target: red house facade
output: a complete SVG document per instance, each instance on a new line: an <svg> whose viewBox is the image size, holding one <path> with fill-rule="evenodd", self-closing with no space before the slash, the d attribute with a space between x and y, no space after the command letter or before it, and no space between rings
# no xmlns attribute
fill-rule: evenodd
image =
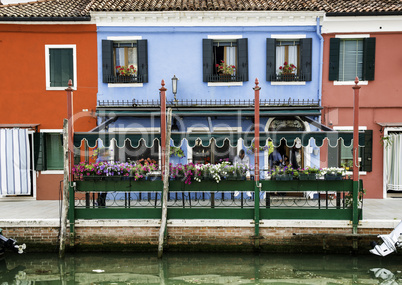
<svg viewBox="0 0 402 285"><path fill-rule="evenodd" d="M63 119L67 117L67 99L65 90L68 84L68 80L72 78L74 93L74 119L76 131L87 131L97 126L94 114L96 107L97 85L96 26L84 22L51 22L44 20L41 25L31 21L0 21L0 78L2 78L0 102L0 135L2 155L0 174L1 196L24 196L33 197L39 200L59 199L63 176L63 156L62 139ZM11 8L25 7L29 4L7 5Z"/></svg>
<svg viewBox="0 0 402 285"><path fill-rule="evenodd" d="M322 29L322 34L324 41L323 65L322 104L322 123L338 130L352 130L353 122L353 86L355 77L359 77L360 93L359 124L360 128L372 132L372 145L366 145L366 150L360 150L360 173L366 192L365 198L384 198L398 196L396 191L401 184L397 177L398 161L391 159L399 148L396 141L393 145L395 150L391 149L392 139L390 133L400 137L402 128L402 71L401 67L402 59L402 54L399 47L402 42L402 28L400 16L385 15L370 16L327 17ZM329 166L340 166L350 163L351 151L339 145L336 150L332 149L321 153L321 160ZM393 182L393 176L397 181Z"/></svg>

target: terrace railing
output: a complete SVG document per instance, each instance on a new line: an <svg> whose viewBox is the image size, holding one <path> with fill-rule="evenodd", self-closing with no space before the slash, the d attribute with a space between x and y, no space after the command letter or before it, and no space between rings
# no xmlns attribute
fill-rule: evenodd
<svg viewBox="0 0 402 285"><path fill-rule="evenodd" d="M288 181L262 180L257 186L255 181L245 180L223 180L218 183L211 181L193 182L187 185L182 181L170 181L169 188L168 210L170 219L255 219L255 211L259 213L259 219L313 219L336 220L353 220L353 211L357 211L357 216L360 220L362 216L361 202L356 210L352 205L353 181L348 179L342 180L329 180L320 179L307 181L296 180ZM161 180L150 181L116 180L76 181L70 189L70 223L77 219L161 219L161 201L163 185ZM106 207L98 206L97 199L100 192L107 192Z"/></svg>

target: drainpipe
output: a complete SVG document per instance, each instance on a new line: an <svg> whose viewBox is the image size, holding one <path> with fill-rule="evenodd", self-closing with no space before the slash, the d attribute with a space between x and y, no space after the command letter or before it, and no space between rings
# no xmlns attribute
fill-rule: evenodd
<svg viewBox="0 0 402 285"><path fill-rule="evenodd" d="M318 98L316 99L320 100L322 97L322 80L323 62L323 48L324 40L321 34L320 23L320 17L317 17L316 20L317 24L316 25L316 33L320 40L320 48L319 57L320 61L319 68L319 79L318 94ZM321 103L322 105L322 101L321 99Z"/></svg>

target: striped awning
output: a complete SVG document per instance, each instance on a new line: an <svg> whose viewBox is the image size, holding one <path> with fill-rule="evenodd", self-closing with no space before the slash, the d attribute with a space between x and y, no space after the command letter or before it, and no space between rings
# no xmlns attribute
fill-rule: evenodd
<svg viewBox="0 0 402 285"><path fill-rule="evenodd" d="M314 140L316 146L321 147L326 139L331 147L336 147L340 141L346 147L353 145L353 132L344 132L333 131L329 132L321 131L308 132L302 131L295 131L289 132L284 131L280 132L260 132L260 146L266 146L269 139L277 148L281 143L281 141L285 141L288 147L292 147L299 140L304 147L310 145L310 141ZM124 147L126 141L130 142L131 146L135 147L139 145L140 141L144 141L147 147L151 147L156 139L160 142L160 133L111 133L102 132L98 133L74 133L74 143L75 147L80 147L84 141L90 147L95 147L99 139L104 147L109 147L112 141L119 147ZM174 132L171 136L174 146L180 146L185 139L190 147L194 147L199 142L204 146L208 146L214 140L218 147L222 147L227 139L231 146L237 146L241 138L246 147L250 147L254 139L254 132L238 132L228 133L198 132L184 133ZM359 145L364 147L364 132L359 132Z"/></svg>

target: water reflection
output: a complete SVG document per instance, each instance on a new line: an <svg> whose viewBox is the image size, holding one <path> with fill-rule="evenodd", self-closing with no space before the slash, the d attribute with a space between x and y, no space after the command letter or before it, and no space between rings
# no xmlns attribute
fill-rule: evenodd
<svg viewBox="0 0 402 285"><path fill-rule="evenodd" d="M15 284L162 284L299 284L378 284L387 285L402 284L402 267L401 256L395 255L384 258L370 255L356 257L341 255L318 255L262 254L258 255L248 254L205 254L197 253L177 254L167 253L160 261L155 254L121 253L82 253L71 255L67 255L65 259L59 260L56 254L28 254L20 255L8 254L0 265L0 284L4 285Z"/></svg>

